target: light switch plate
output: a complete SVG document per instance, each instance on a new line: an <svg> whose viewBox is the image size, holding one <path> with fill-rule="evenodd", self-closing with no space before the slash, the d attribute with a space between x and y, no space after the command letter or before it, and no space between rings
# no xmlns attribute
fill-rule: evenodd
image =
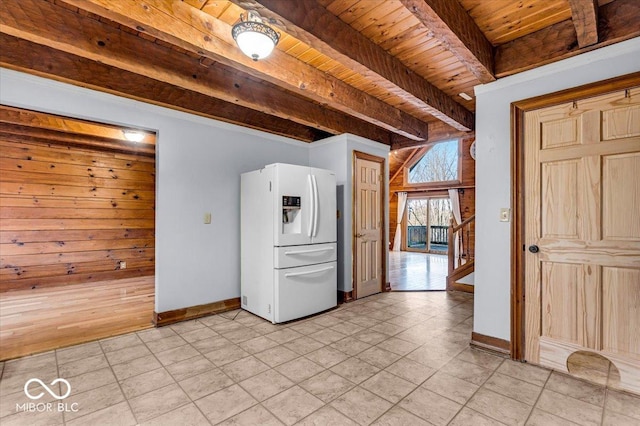
<svg viewBox="0 0 640 426"><path fill-rule="evenodd" d="M204 224L211 224L211 214L212 213L208 212L204 214Z"/></svg>
<svg viewBox="0 0 640 426"><path fill-rule="evenodd" d="M510 208L501 208L500 211L500 216L499 220L502 222L509 222L510 220Z"/></svg>

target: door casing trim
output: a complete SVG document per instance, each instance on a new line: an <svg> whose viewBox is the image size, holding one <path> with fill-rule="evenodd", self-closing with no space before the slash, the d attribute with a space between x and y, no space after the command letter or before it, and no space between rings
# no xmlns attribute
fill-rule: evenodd
<svg viewBox="0 0 640 426"><path fill-rule="evenodd" d="M567 102L580 100L630 88L640 86L640 71L618 77L515 102L511 104L511 201L512 206L511 241L511 323L510 350L512 359L524 361L525 326L524 297L524 284L525 268L524 264L525 236L524 196L526 188L524 178L524 116L526 112Z"/></svg>
<svg viewBox="0 0 640 426"><path fill-rule="evenodd" d="M390 283L386 282L386 255L388 248L386 245L386 223L385 206L386 200L385 175L386 171L385 166L385 158L355 150L354 149L352 159L352 217L351 243L352 263L352 282L353 300L357 299L356 273L357 268L356 255L356 242L354 236L356 233L356 204L357 200L356 187L356 163L357 159L361 159L370 161L380 163L380 177L382 185L380 193L380 218L382 219L381 228L381 239L383 248L381 251L382 279L380 292L391 291Z"/></svg>

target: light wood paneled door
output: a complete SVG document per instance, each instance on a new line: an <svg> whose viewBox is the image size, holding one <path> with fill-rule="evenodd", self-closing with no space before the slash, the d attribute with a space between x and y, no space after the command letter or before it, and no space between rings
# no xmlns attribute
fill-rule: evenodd
<svg viewBox="0 0 640 426"><path fill-rule="evenodd" d="M384 191L382 173L384 158L377 162L375 157L356 154L354 169L355 190L354 216L355 214L354 239L355 243L354 258L355 271L354 275L356 298L365 297L382 291L384 280L382 255L384 242L383 229L383 197Z"/></svg>
<svg viewBox="0 0 640 426"><path fill-rule="evenodd" d="M640 391L640 87L532 111L525 113L525 241L527 248L525 259L525 360L566 372L568 356L577 351L593 352L608 358L620 372L620 387L635 392Z"/></svg>

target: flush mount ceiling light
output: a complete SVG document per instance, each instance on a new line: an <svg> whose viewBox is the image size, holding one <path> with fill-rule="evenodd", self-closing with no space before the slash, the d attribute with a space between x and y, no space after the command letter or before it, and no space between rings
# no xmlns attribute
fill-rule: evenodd
<svg viewBox="0 0 640 426"><path fill-rule="evenodd" d="M238 46L244 54L256 61L264 58L270 55L279 40L280 36L275 30L263 22L262 18L256 11L248 11L246 20L243 13L240 16L240 22L236 23L232 28L232 35Z"/></svg>
<svg viewBox="0 0 640 426"><path fill-rule="evenodd" d="M126 140L133 142L140 142L144 139L145 135L144 133L138 131L132 130L123 130L123 134Z"/></svg>

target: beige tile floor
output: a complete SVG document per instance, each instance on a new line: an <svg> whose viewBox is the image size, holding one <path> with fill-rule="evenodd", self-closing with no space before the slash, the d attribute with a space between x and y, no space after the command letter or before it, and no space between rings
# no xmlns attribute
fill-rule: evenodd
<svg viewBox="0 0 640 426"><path fill-rule="evenodd" d="M410 293L392 292L365 298L312 318L276 326L241 310L67 348L0 364L0 425L206 425L213 424L238 425L501 425L640 425L640 397L469 348L469 338L472 328L472 300L471 295L441 292ZM37 377L47 384L62 376L72 386L62 411L45 409L47 402L58 402L35 382L29 388L31 395L43 392L41 412L16 411L16 405L28 402L23 389L26 381ZM52 388L60 396L67 387L59 383Z"/></svg>

